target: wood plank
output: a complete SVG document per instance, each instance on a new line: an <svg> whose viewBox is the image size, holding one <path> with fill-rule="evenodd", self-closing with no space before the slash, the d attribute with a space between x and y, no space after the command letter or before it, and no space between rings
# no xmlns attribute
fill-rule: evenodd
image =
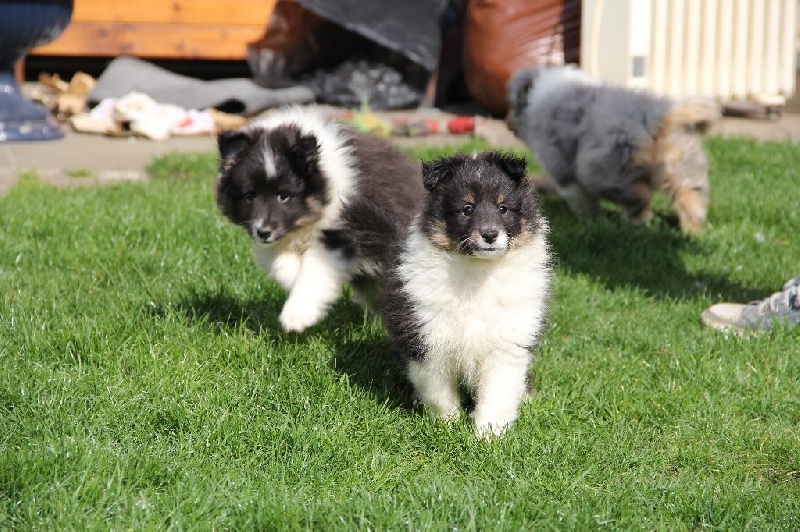
<svg viewBox="0 0 800 532"><path fill-rule="evenodd" d="M24 83L25 79L25 63L24 59L23 59L16 62L14 66L14 72L15 78L17 82L20 86Z"/></svg>
<svg viewBox="0 0 800 532"><path fill-rule="evenodd" d="M219 25L209 26L187 25L140 25L115 23L109 24L79 22L70 24L61 36L51 43L34 49L31 54L60 56L79 55L106 56L129 55L141 57L162 58L237 60L246 59L246 44L258 39L263 35L264 27L256 25L252 26L231 26Z"/></svg>
<svg viewBox="0 0 800 532"><path fill-rule="evenodd" d="M206 24L259 25L265 26L277 0L92 0L75 0L72 21L77 22L147 23Z"/></svg>

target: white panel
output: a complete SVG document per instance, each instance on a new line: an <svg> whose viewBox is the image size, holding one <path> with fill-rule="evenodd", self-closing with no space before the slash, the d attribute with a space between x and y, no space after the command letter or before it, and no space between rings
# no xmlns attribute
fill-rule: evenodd
<svg viewBox="0 0 800 532"><path fill-rule="evenodd" d="M685 22L685 47L683 61L683 76L682 93L690 95L697 94L699 91L701 70L700 70L702 50L700 46L701 2L691 1L686 5Z"/></svg>
<svg viewBox="0 0 800 532"><path fill-rule="evenodd" d="M627 85L630 80L630 48L629 35L631 8L630 3L638 0L584 0L582 7L582 49L582 65L590 75L606 81Z"/></svg>
<svg viewBox="0 0 800 532"><path fill-rule="evenodd" d="M668 48L667 39L668 32L667 5L668 0L654 0L653 13L651 26L652 32L651 63L652 67L651 88L655 91L661 93L667 93L666 77L667 71L667 52Z"/></svg>
<svg viewBox="0 0 800 532"><path fill-rule="evenodd" d="M701 94L727 100L776 95L791 96L796 89L795 83L798 0L583 0L581 65L587 72L603 80L626 85L648 87L658 93L673 95ZM645 57L645 76L633 76L633 57Z"/></svg>
<svg viewBox="0 0 800 532"><path fill-rule="evenodd" d="M595 78L598 74L596 46L601 46L596 35L598 32L597 28L599 24L595 16L598 0L583 0L581 13L580 62L582 69Z"/></svg>
<svg viewBox="0 0 800 532"><path fill-rule="evenodd" d="M702 28L701 65L700 64L701 79L699 93L710 97L715 95L717 53L716 44L718 29L718 9L717 0L706 0L703 3Z"/></svg>
<svg viewBox="0 0 800 532"><path fill-rule="evenodd" d="M763 0L751 2L750 11L750 44L748 54L749 59L748 64L748 95L743 95L737 94L736 96L742 97L751 96L757 96L762 92L763 80L764 53L765 17Z"/></svg>
<svg viewBox="0 0 800 532"><path fill-rule="evenodd" d="M765 46L763 72L762 78L763 82L762 91L776 95L779 91L779 85L778 64L780 51L781 37L781 26L780 21L782 0L768 0L765 16Z"/></svg>
<svg viewBox="0 0 800 532"><path fill-rule="evenodd" d="M748 53L751 35L750 26L750 5L753 0L735 0L733 20L733 29L731 47L729 54L731 58L731 69L729 91L723 94L726 97L745 98L748 91L750 63L751 59ZM755 0L760 3L763 0Z"/></svg>
<svg viewBox="0 0 800 532"><path fill-rule="evenodd" d="M717 44L716 87L717 95L723 98L729 98L732 92L731 81L731 51L734 45L733 26L733 13L734 9L733 0L721 0L718 22L719 24L719 36ZM747 0L736 0L737 2L744 2Z"/></svg>
<svg viewBox="0 0 800 532"><path fill-rule="evenodd" d="M779 84L780 90L785 97L790 98L795 92L797 51L795 48L796 31L800 35L800 28L797 27L797 19L798 15L797 11L799 2L795 0L784 0L782 8L781 55L781 59L778 66L779 70Z"/></svg>
<svg viewBox="0 0 800 532"><path fill-rule="evenodd" d="M669 37L667 87L670 94L681 95L684 50L683 33L684 11L685 7L684 0L674 0L670 1L671 11L668 18L670 26L668 32Z"/></svg>
<svg viewBox="0 0 800 532"><path fill-rule="evenodd" d="M630 80L628 85L638 87L648 87L649 83L650 59L650 33L651 5L649 1L637 0L630 3L629 48L629 72ZM645 64L645 73L635 76L632 68L633 60L637 58L644 58Z"/></svg>

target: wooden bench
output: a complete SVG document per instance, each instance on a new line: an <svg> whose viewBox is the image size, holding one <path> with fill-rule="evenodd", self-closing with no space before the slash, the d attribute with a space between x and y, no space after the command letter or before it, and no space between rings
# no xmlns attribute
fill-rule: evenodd
<svg viewBox="0 0 800 532"><path fill-rule="evenodd" d="M72 20L64 32L52 43L34 49L31 55L66 56L111 56L128 55L146 58L182 59L241 60L246 59L246 44L262 37L276 0L75 0Z"/></svg>

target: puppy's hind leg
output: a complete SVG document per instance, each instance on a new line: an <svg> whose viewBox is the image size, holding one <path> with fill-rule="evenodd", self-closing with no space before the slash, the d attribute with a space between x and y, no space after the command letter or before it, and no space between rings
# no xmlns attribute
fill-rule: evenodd
<svg viewBox="0 0 800 532"><path fill-rule="evenodd" d="M380 314L380 281L372 276L361 274L353 277L350 281L350 285L353 293L352 300L366 309L373 317L377 318Z"/></svg>
<svg viewBox="0 0 800 532"><path fill-rule="evenodd" d="M559 195L569 206L574 212L584 214L594 215L600 213L599 198L587 192L584 187L576 182L569 183L571 184L561 186L557 185L557 191Z"/></svg>
<svg viewBox="0 0 800 532"><path fill-rule="evenodd" d="M653 217L653 213L651 208L652 192L651 186L648 182L642 181L634 181L625 192L620 199L624 210L623 215L625 220L636 225L643 225L649 223Z"/></svg>
<svg viewBox="0 0 800 532"><path fill-rule="evenodd" d="M329 250L320 242L313 242L302 256L299 269L286 302L279 317L283 330L299 332L313 325L323 318L331 305L340 296L342 285L347 282L351 274L351 261L346 258L340 250Z"/></svg>

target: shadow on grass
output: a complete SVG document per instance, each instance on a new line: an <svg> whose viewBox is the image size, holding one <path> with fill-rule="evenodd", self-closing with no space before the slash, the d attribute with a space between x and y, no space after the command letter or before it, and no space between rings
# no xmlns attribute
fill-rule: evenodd
<svg viewBox="0 0 800 532"><path fill-rule="evenodd" d="M278 298L267 297L245 301L240 300L227 294L216 293L214 294L198 294L173 306L183 314L190 323L201 321L209 323L217 335L223 331L232 332L241 328L245 328L255 333L260 334L266 331L280 331L278 317L282 303Z"/></svg>
<svg viewBox="0 0 800 532"><path fill-rule="evenodd" d="M401 364L392 349L381 323L358 305L348 300L340 300L334 307L330 315L318 328L326 328L325 338L330 341L330 345L334 355L331 362L333 370L346 376L351 384L368 392L380 403L384 403L393 408L414 409L412 388L404 374Z"/></svg>
<svg viewBox="0 0 800 532"><path fill-rule="evenodd" d="M285 297L281 295L243 301L224 294L199 294L174 306L191 322L202 321L209 324L217 335L224 331L231 333L244 328L256 334L267 333L297 344L309 342L311 338L326 345L333 354L330 364L334 371L346 376L350 384L366 391L380 403L385 403L390 407L410 410L414 408L412 388L403 375L400 365L392 352L381 325L366 314L363 308L346 298L339 299L322 322L300 334L282 332L278 319Z"/></svg>
<svg viewBox="0 0 800 532"><path fill-rule="evenodd" d="M637 288L654 297L666 298L695 298L704 293L725 294L737 300L747 301L763 297L764 290L757 287L746 287L731 281L726 277L715 274L688 272L682 260L683 255L707 253L697 239L684 235L677 229L677 217L657 213L655 220L646 226L637 226L624 222L618 213L609 211L594 217L584 216L573 213L566 204L556 198L544 197L541 202L551 227L550 240L555 255L557 267L571 274L582 274L602 283L610 290L621 288Z"/></svg>

